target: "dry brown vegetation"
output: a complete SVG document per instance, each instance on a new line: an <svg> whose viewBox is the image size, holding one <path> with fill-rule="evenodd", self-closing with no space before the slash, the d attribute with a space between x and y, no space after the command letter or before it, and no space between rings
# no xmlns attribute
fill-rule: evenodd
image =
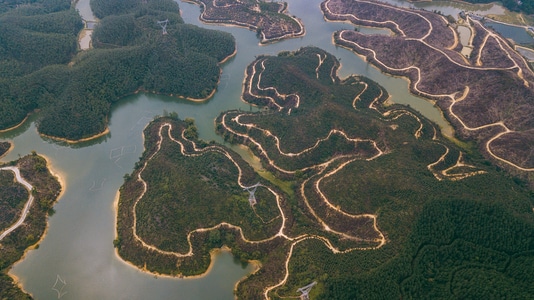
<svg viewBox="0 0 534 300"><path fill-rule="evenodd" d="M203 10L200 17L201 20L208 23L219 23L239 26L254 30L261 39L261 43L267 43L287 38L301 36L305 33L304 28L300 21L294 17L286 14L287 3L283 2L265 2L258 0L248 0L244 1L230 0L187 0L201 6Z"/></svg>
<svg viewBox="0 0 534 300"><path fill-rule="evenodd" d="M321 6L326 18L333 21L350 21L354 24L389 28L396 34L392 36L378 35L365 35L355 31L341 31L334 34L336 43L365 56L367 60L383 71L394 75L407 76L410 80L410 88L413 93L435 100L452 124L461 138L476 140L485 156L509 170L528 173L534 170L533 150L534 106L532 102L534 98L534 74L522 57L512 49L505 39L485 28L477 21L468 19L475 31L473 43L474 48L470 57L464 58L458 51L458 47L452 47L455 42L455 33L446 19L439 15L424 11L403 9L372 1L326 0Z"/></svg>

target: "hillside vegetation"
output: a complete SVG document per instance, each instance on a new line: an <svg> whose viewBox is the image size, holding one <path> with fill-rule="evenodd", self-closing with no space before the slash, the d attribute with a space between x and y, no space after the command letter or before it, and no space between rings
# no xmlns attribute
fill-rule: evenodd
<svg viewBox="0 0 534 300"><path fill-rule="evenodd" d="M55 24L57 32L63 30L63 35L54 39L49 36L56 33L41 33L43 41L28 35L27 44L21 45L20 39L1 39L6 45L0 55L5 53L0 63L5 65L9 72L0 75L0 96L3 100L0 106L0 128L8 128L21 122L27 114L36 109L41 110L38 126L39 132L51 136L75 140L92 136L105 131L111 105L126 95L141 91L146 91L195 99L207 99L216 88L220 73L219 63L235 52L235 43L232 35L184 24L179 14L178 4L170 0L151 1L145 4L117 0L113 1L95 1L91 4L102 19L93 34L93 49L76 54L76 35L82 26L81 19L73 9L36 16L28 16L28 20L14 29L0 28L0 35L17 36L15 29L24 32L33 27L50 31L54 26L43 26L44 18ZM157 21L169 19L168 34L164 35ZM22 11L18 8L10 11L0 17L7 18ZM69 51L63 50L66 38L70 37ZM77 26L71 26L75 19Z"/></svg>
<svg viewBox="0 0 534 300"><path fill-rule="evenodd" d="M217 2L209 0L187 0L200 5L201 9L200 20L207 23L224 24L233 25L250 29L256 31L257 37L261 39L260 43L264 44L278 41L283 39L302 36L306 33L303 24L294 16L290 16L287 11L287 2L255 0L226 0Z"/></svg>
<svg viewBox="0 0 534 300"><path fill-rule="evenodd" d="M23 185L14 182L14 174L9 171L0 171L0 230L4 230L15 222L19 217L23 207L27 200L30 192L34 197L34 201L23 225L9 234L0 241L0 299L30 299L30 296L22 292L7 273L13 264L21 258L26 250L39 242L45 230L48 215L54 212L52 208L58 197L62 188L57 179L49 171L46 160L35 152L10 163L20 169L21 176L25 179L35 188L31 191L27 191Z"/></svg>
<svg viewBox="0 0 534 300"><path fill-rule="evenodd" d="M296 290L314 281L319 283L310 291L310 299L340 299L459 298L497 295L501 297L524 298L534 292L529 284L533 279L529 272L534 261L534 219L532 215L534 195L525 182L510 177L487 162L475 148L460 148L442 138L434 125L415 112L403 106L383 106L388 95L369 80L361 77L351 77L341 80L334 77L337 62L319 49L305 48L295 52L284 52L275 57L260 57L247 68L243 99L247 101L270 109L260 113L230 112L221 114L217 127L227 140L246 145L262 159L263 165L279 177L293 180L296 205L305 216L296 215L292 234L314 233L315 227L298 225L319 219L325 222L330 228L347 234L355 232L361 237L369 236L370 231L355 231L353 226L347 226L347 215L376 214L379 230L387 237L385 245L340 253L333 251L330 245L318 239L308 239L294 245L288 268L288 279L270 294L273 298L297 296ZM237 289L247 296L256 275ZM344 132L346 136L331 135L329 139L323 140L332 128ZM377 155L365 141L374 141L383 154ZM341 240L329 237L334 246L346 245ZM356 159L345 165L340 162L354 154ZM319 165L333 162L323 171ZM361 142L355 146L349 138L357 139ZM337 214L334 208L342 209L346 214Z"/></svg>
<svg viewBox="0 0 534 300"><path fill-rule="evenodd" d="M433 100L453 126L458 137L464 140L476 142L481 153L489 160L514 174L518 174L533 183L534 159L533 153L534 137L533 125L534 73L522 56L502 37L483 26L480 21L467 16L473 34L472 38L473 52L467 56L461 54L462 45L457 42L457 34L447 19L437 14L426 11L401 8L374 1L325 0L321 5L325 18L332 21L348 21L356 25L363 25L391 29L396 35L366 35L354 30L342 30L334 33L334 40L336 44L347 48L365 57L367 61L388 74L408 77L410 84L410 91L415 94Z"/></svg>
<svg viewBox="0 0 534 300"><path fill-rule="evenodd" d="M133 174L126 176L119 200L118 237L114 242L122 257L151 272L187 276L205 272L210 262L208 250L226 245L242 261L256 260L261 263L260 269L238 284L236 294L241 299L299 297L298 288L317 282L310 292L310 299L335 299L460 298L471 295L503 295L520 298L532 293L530 272L534 247L533 194L520 179L510 177L483 158L473 145L460 147L443 138L436 126L411 109L398 105L385 105L389 94L375 82L361 76L337 77L338 62L332 55L318 48L306 47L294 52L282 52L275 56L260 56L247 67L242 99L263 108L258 112L230 111L221 113L216 122L217 129L227 141L248 147L271 173L260 179L246 162L224 146L198 140L192 120L157 119L145 129L145 151ZM260 181L256 196L259 203L251 207L243 187Z"/></svg>

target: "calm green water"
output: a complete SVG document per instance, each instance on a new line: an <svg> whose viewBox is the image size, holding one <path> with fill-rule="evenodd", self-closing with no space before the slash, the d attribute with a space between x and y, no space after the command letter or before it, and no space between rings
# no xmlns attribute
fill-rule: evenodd
<svg viewBox="0 0 534 300"><path fill-rule="evenodd" d="M301 18L307 29L307 36L260 47L254 33L242 28L203 25L198 22L199 7L191 4L179 2L186 22L230 32L236 37L238 54L224 65L221 84L214 98L204 103L193 103L173 98L153 95L137 95L126 98L113 108L110 120L110 134L94 141L71 146L44 139L37 134L34 121L39 115L34 115L20 128L0 134L0 140L13 140L15 147L2 161L13 160L34 150L50 158L53 168L59 172L66 185L65 192L56 206L56 214L49 219L49 230L38 250L30 251L24 260L15 265L10 273L19 277L24 289L38 299L58 299L58 293L54 288L61 291L61 299L232 299L234 283L251 271L251 267L243 268L234 262L230 254L224 253L217 256L212 271L203 278L186 280L180 279L156 278L152 275L141 272L125 263L116 256L112 244L115 232L114 199L126 173L130 173L134 164L143 151L141 131L155 115L176 111L181 118L191 117L196 119L201 139L223 141L215 134L213 120L222 111L230 109L254 109L241 101L240 97L245 68L258 54L275 54L282 50L295 50L304 46L313 45L323 48L338 57L342 61L341 77L355 73L367 76L383 85L392 95L392 100L398 103L409 104L443 127L447 127L440 113L432 104L409 94L407 80L386 76L350 52L332 44L332 34L335 30L355 28L351 24L325 22L319 8L320 0L289 0L289 12ZM67 282L64 287L60 282L54 286L58 275ZM376 30L361 28L364 33L384 33Z"/></svg>

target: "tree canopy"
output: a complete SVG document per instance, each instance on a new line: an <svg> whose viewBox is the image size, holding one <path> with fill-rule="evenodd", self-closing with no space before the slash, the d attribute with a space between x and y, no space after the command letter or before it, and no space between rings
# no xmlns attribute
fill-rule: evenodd
<svg viewBox="0 0 534 300"><path fill-rule="evenodd" d="M105 130L111 104L125 96L140 90L199 99L206 99L216 87L220 73L219 63L235 51L235 41L230 34L204 29L183 23L176 3L170 0L151 1L146 4L115 0L111 1L91 1L93 8L102 19L93 32L93 49L77 52L77 34L82 27L81 18L74 9L67 9L56 12L41 9L39 14L19 16L24 12L23 8L13 9L0 16L0 67L7 71L0 74L0 128L8 128L22 121L27 114L36 109L42 109L37 130L47 135L75 140L94 135ZM169 20L166 36L156 22L160 20Z"/></svg>

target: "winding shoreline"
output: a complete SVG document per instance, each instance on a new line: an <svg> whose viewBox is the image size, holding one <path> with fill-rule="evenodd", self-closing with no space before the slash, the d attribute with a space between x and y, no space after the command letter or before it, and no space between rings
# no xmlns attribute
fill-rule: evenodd
<svg viewBox="0 0 534 300"><path fill-rule="evenodd" d="M39 154L40 157L44 158L47 164L47 168L50 174L59 182L60 188L60 192L54 202L54 206L62 198L64 193L66 189L66 185L64 180L60 172L56 170L52 167L51 161L46 155ZM43 241L47 234L49 229L49 224L48 219L49 215L47 213L46 217L47 217L46 225L43 231L39 240L25 249L24 250L22 256L9 267L9 269L13 268L17 264L25 259L29 251L36 249L39 244ZM13 279L15 285L23 292L29 295L33 298L32 294L25 290L20 278L8 271L7 274L9 276Z"/></svg>
<svg viewBox="0 0 534 300"><path fill-rule="evenodd" d="M510 101L506 109L518 110L528 102L528 98L532 91L529 82L534 77L534 73L528 68L525 60L511 48L504 39L486 29L478 21L467 18L477 27L482 39L477 56L468 61L454 49L446 48L448 39L440 34L448 33L452 30L445 19L437 17L432 14L394 7L380 2L357 0L358 5L387 7L389 11L380 16L369 15L348 5L347 1L325 0L320 6L327 21L349 21L354 24L372 24L377 27L395 29L398 35L398 40L415 49L421 48L435 59L440 59L445 62L435 72L457 72L459 78L445 88L430 79L425 81L424 66L431 63L428 57L417 65L406 64L406 55L396 54L391 62L381 55L379 50L390 51L388 47L394 38L390 37L371 38L348 30L337 31L334 37L335 44L349 49L383 72L401 77L408 78L410 92L423 98L434 99L441 112L454 127L454 132L465 139L474 140L479 139L477 143L484 151L484 156L511 170L522 172L530 172L534 170L528 163L528 148L520 149L528 146L528 127L517 127L523 119L518 116L523 115L528 119L528 110L523 109L517 117L511 116L496 118L491 114L477 113L469 109L470 105L480 105L486 109L485 102L481 102L487 94L488 87L481 86L477 81L469 80L468 74L484 76L490 80L505 77L516 81L519 96ZM413 31L400 16L410 16L428 27ZM463 85L470 87L473 92L469 94L468 104L458 104L462 99L457 97ZM504 137L508 133L513 133L522 137L527 143L520 144L513 139ZM490 107L501 112L505 107L501 104L496 104ZM499 145L492 147L490 143L498 138L502 139ZM486 47L495 52L492 56L482 51ZM500 128L497 133L490 133L491 127ZM457 39L456 34L453 30L451 38ZM483 65L480 61L483 55L486 60ZM506 141L513 143L506 147ZM497 93L495 97L504 97Z"/></svg>
<svg viewBox="0 0 534 300"><path fill-rule="evenodd" d="M196 279L203 278L208 275L211 271L214 265L214 261L216 257L219 253L226 252L231 252L231 248L225 245L220 248L215 248L210 250L210 263L206 271L200 274L187 276L180 275L172 276L174 275L165 274L148 270L145 266L142 268L127 260L121 257L118 251L118 248L114 247L114 253L118 260L124 263L128 266L147 274L155 275L155 276L159 277L175 279ZM120 194L121 196L120 190L118 190L115 195L113 203L114 217L114 227L115 233L114 237L115 239L119 237L118 232L118 221ZM238 281L236 283L234 286L234 293L237 289L239 283L258 271L261 267L261 263L259 261L251 260L247 260L247 263L251 264L254 268L251 273L246 275ZM143 141L143 147L145 144L145 134L142 135ZM144 131L150 123L145 126ZM146 151L145 147L143 151Z"/></svg>
<svg viewBox="0 0 534 300"><path fill-rule="evenodd" d="M18 128L22 126L27 120L32 113L33 112L31 112L26 115L26 116L21 122L11 127L3 129L0 129L0 133L2 133L10 131Z"/></svg>
<svg viewBox="0 0 534 300"><path fill-rule="evenodd" d="M195 98L178 95L158 93L154 91L150 91L142 89L137 90L132 94L147 93L165 96L178 98L183 99L197 103L201 103L206 101L212 98L215 93L217 92L217 88L220 83L223 70L220 66L226 62L237 54L237 47L235 47L234 52L227 56L218 63L220 71L218 81L214 89L213 88L209 95L204 98ZM76 140L72 140L67 138L58 137L45 134L38 131L38 135L57 141L65 142L69 144L76 144L80 143L94 140L107 135L110 133L110 130L107 122L105 130L101 132L94 135ZM28 119L29 115L22 122L14 127L4 130L0 130L0 132L8 131L16 128L22 125ZM126 95L120 99L123 100L125 97L129 95Z"/></svg>
<svg viewBox="0 0 534 300"><path fill-rule="evenodd" d="M225 8L230 7L239 7L239 4L228 4L225 6L216 6L213 0L213 7L207 7L203 1L199 0L181 0L184 2L194 4L200 6L201 12L198 19L205 24L212 24L225 26L229 26L248 29L248 30L255 31L262 30L258 33L261 37L259 44L264 45L277 42L286 39L300 37L305 35L306 31L302 22L298 17L287 15L288 7L287 2L271 2L274 3L283 4L277 12L277 13L285 16L289 18L297 24L300 30L297 32L291 32L277 35L273 34L273 37L267 38L266 37L264 29L249 20L243 21L239 21L236 19L226 19L206 18L205 15L209 8L214 8L221 7ZM258 13L264 18L266 16L261 14L261 9L258 7ZM250 8L248 9L254 10L254 8ZM240 1L236 2L240 4Z"/></svg>
<svg viewBox="0 0 534 300"><path fill-rule="evenodd" d="M102 132L96 134L92 136L84 138L77 140L72 140L65 138L57 137L44 134L39 132L40 136L59 141L65 142L71 144L75 144L93 140L106 135L110 133L109 127L105 127L107 128Z"/></svg>

